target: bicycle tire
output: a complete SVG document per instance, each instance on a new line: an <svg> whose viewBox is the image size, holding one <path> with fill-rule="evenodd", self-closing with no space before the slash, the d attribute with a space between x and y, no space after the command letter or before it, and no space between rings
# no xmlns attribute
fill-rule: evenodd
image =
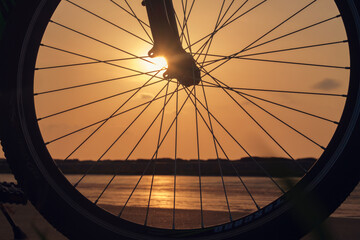
<svg viewBox="0 0 360 240"><path fill-rule="evenodd" d="M19 94L19 89L32 89L32 82L22 82L23 76L33 75L34 58L37 54L40 41L48 21L59 1L38 0L22 2L8 23L5 36L1 44L1 54L2 58L1 71L3 75L1 82L1 111L4 115L0 120L0 134L5 155L14 174L20 185L24 188L32 203L46 219L65 235L72 239L168 239L172 238L185 239L261 239L265 238L276 239L298 239L329 216L346 198L359 181L360 164L355 157L360 153L357 144L360 140L360 127L358 123L360 108L359 84L360 74L360 53L360 20L354 1L335 1L341 12L347 13L342 16L351 39L349 43L351 60L351 73L348 100L339 126L329 146L336 146L325 154L338 156L326 161L319 160L305 178L288 193L260 210L246 217L233 222L205 229L185 230L173 230L146 228L124 220L116 219L111 215L96 208L67 182L46 152L38 148L41 142L30 143L29 136L39 137L37 123L31 120L34 110L25 107L34 103L24 102L23 98L31 99L27 92ZM25 129L23 118L27 119ZM43 157L36 157L39 153ZM307 216L301 216L303 212Z"/></svg>

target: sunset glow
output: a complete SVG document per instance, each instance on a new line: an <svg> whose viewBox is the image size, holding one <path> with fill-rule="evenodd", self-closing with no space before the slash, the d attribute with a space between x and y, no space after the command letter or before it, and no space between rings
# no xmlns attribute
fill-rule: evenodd
<svg viewBox="0 0 360 240"><path fill-rule="evenodd" d="M37 114L42 120L38 122L45 141L57 140L47 146L53 156L60 159L68 157L82 159L126 159L151 158L157 146L158 138L168 132L158 151L158 157L175 158L175 124L171 125L176 115L176 107L185 104L178 117L177 148L176 157L187 159L212 159L217 157L212 135L205 105L210 109L215 136L226 153L218 150L219 158L239 159L247 156L247 152L254 156L271 156L299 158L320 156L330 140L337 126L328 123L340 120L345 98L312 94L287 93L283 91L341 94L347 94L349 75L349 56L345 30L341 19L332 17L340 14L332 1L319 1L270 33L264 34L305 6L306 1L275 0L272 4L264 4L242 16L260 1L250 2L236 12L241 6L240 2L230 6L220 25L225 24L209 42L221 5L218 1L198 0L193 7L186 31L181 33L182 26L178 26L183 49L192 54L198 66L203 66L202 79L205 95L200 84L195 86L199 113L194 110L194 103L189 99L184 103L193 87L179 91L171 96L177 86L177 81L163 81L162 75L168 65L163 57L150 58L147 53L154 47L145 7L136 1L130 5L141 22L126 11L121 11L112 1L102 5L103 1L76 1L82 6L124 28L119 29L95 17L66 1L61 2L45 32L43 42L49 45L40 47L36 65L40 70L36 71L34 89L37 94L57 89L68 89L49 94L38 94L35 100ZM97 128L93 123L106 119L121 105L120 113L101 128L88 140L84 140ZM183 14L181 1L173 1L176 12ZM305 27L329 18L333 19L321 25L309 28ZM245 52L234 58L226 57L245 48ZM68 28L83 32L93 38L87 38ZM225 85L239 90L234 91L222 90ZM250 48L246 48L263 34L264 36ZM153 99L157 99L149 105L141 116L137 116ZM72 67L53 67L71 64L80 64ZM302 28L306 29L290 35L285 35ZM116 143L111 144L125 131ZM109 62L99 62L93 59L105 60ZM85 141L79 149L75 147ZM231 137L223 128L231 132ZM162 117L162 107L164 111L163 122ZM153 120L153 125L146 131ZM212 72L208 76L205 71ZM63 49L69 52L56 50ZM200 150L198 155L197 144ZM239 142L246 150L241 148Z"/></svg>
<svg viewBox="0 0 360 240"><path fill-rule="evenodd" d="M151 71L164 70L168 67L166 59L163 57L157 57L153 58L149 58L149 61L153 63L145 62L141 63L143 64L147 71Z"/></svg>
<svg viewBox="0 0 360 240"><path fill-rule="evenodd" d="M71 0L61 1L47 25L38 50L32 82L25 82L26 91L32 91L30 104L35 124L29 121L35 139L42 144L40 150L46 160L51 159L59 168L69 169L69 181L85 196L100 207L122 218L148 226L176 229L186 228L189 224L196 228L230 222L253 212L260 211L287 192L287 181L281 182L282 178L294 178L294 184L313 170L313 166L321 166L342 148L343 139L350 139L342 129L347 124L353 104L354 72L349 60L353 57L352 34L347 33L341 12L333 0L217 1L202 0L184 1L133 1ZM188 225L177 222L179 208L187 211ZM153 212L172 219L161 223L151 219ZM224 212L224 218L215 216L207 217L206 213ZM136 218L132 218L131 209L143 209ZM196 221L195 212L201 213Z"/></svg>

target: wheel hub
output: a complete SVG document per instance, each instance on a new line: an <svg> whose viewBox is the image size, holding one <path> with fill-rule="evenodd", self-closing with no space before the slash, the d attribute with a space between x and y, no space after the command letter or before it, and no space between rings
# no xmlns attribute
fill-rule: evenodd
<svg viewBox="0 0 360 240"><path fill-rule="evenodd" d="M192 56L183 49L179 36L174 11L172 0L145 0L142 4L146 6L150 25L154 41L154 46L148 53L150 57L164 56L167 60L168 64L168 70L163 74L165 79L175 78L181 84L187 87L199 84L201 79L200 70L196 65L196 63Z"/></svg>

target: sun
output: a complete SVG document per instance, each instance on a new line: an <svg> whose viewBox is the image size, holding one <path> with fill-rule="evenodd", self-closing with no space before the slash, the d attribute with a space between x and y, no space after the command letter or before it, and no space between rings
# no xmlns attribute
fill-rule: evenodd
<svg viewBox="0 0 360 240"><path fill-rule="evenodd" d="M142 62L144 63L144 66L147 72L153 71L157 71L161 70L161 72L166 70L168 66L166 59L163 57L156 57L154 58L150 58L146 59L150 61L146 62Z"/></svg>

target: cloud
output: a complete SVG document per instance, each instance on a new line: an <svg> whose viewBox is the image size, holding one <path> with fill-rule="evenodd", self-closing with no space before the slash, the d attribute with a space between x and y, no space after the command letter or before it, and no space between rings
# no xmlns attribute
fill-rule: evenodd
<svg viewBox="0 0 360 240"><path fill-rule="evenodd" d="M341 84L336 80L328 78L325 79L319 82L313 86L315 89L326 90L332 90L337 88L340 87Z"/></svg>
<svg viewBox="0 0 360 240"><path fill-rule="evenodd" d="M139 96L140 98L146 100L154 98L154 95L151 93L141 93Z"/></svg>

